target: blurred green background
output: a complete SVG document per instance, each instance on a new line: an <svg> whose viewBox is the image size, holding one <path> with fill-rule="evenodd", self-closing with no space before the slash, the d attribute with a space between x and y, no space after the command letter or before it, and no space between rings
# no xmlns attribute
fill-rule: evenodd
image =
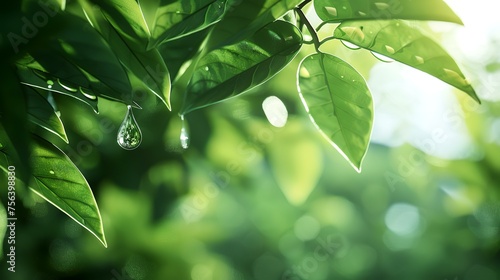
<svg viewBox="0 0 500 280"><path fill-rule="evenodd" d="M134 151L123 150L116 143L116 132L126 112L125 106L100 99L100 115L71 99L55 95L71 142L64 150L81 170L93 188L103 219L109 248L104 248L93 236L56 209L34 195L18 208L16 274L1 270L1 279L131 279L254 280L289 279L442 279L491 280L500 278L500 56L500 23L495 14L496 1L478 1L476 9L464 0L448 1L465 23L465 27L442 23L417 23L433 32L463 67L484 103L479 106L463 94L427 75L399 64L378 62L368 51L348 49L335 41L323 49L351 62L367 79L375 101L375 121L372 141L360 175L322 138L308 118L297 94L295 79L298 63L311 49L305 48L296 60L271 81L241 96L187 115L192 145L184 151L179 142L181 123L177 115L169 112L141 89L135 92L137 102L145 109L133 111L143 133L143 144ZM275 128L268 123L260 104L270 95L278 96L287 106L289 117L285 128ZM174 88L173 104L178 107L182 88Z"/></svg>

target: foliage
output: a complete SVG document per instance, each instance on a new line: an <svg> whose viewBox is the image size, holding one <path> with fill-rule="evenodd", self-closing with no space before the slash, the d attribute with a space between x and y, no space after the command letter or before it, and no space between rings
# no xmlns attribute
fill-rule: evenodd
<svg viewBox="0 0 500 280"><path fill-rule="evenodd" d="M152 111L153 106L136 101L143 90L152 93L167 109L184 117L195 110L229 99L264 83L281 71L297 56L303 44L314 44L315 52L303 59L297 70L298 90L311 119L332 145L359 171L368 148L374 114L370 91L364 79L351 65L332 54L320 51L323 45L332 40L341 40L386 56L428 73L461 90L479 102L474 90L450 55L423 31L403 20L430 20L460 23L459 19L442 0L418 1L407 0L383 2L342 0L338 1L316 0L313 7L323 22L317 27L313 27L304 12L310 1L272 0L253 1L213 0L168 1L164 0L48 1L44 2L26 0L7 5L2 13L11 15L2 19L5 36L1 44L2 55L10 62L2 67L8 78L0 96L0 145L2 169L15 164L24 183L37 194L57 207L87 229L106 245L101 216L90 187L77 168L59 147L70 140L59 115L59 95L69 96L99 113L98 106L104 99ZM333 35L320 41L318 31L327 24L338 24ZM171 55L172 50L178 51L180 55Z"/></svg>

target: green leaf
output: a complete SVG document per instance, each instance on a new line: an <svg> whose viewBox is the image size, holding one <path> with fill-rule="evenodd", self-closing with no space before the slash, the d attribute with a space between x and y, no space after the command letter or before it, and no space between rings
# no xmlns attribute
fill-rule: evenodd
<svg viewBox="0 0 500 280"><path fill-rule="evenodd" d="M21 84L23 84L35 88L46 90L57 93L65 95L76 99L88 105L98 114L97 100L96 96L91 94L81 87L78 88L70 86L67 82L52 76L48 73L37 70L27 68L22 66L18 66L18 72L22 80Z"/></svg>
<svg viewBox="0 0 500 280"><path fill-rule="evenodd" d="M376 19L380 20L395 19L424 20L430 20L443 21L463 24L459 17L455 14L443 0L354 0L339 0L335 1L329 0L314 0L314 6L318 15L323 21L332 22L341 22L347 20L365 20Z"/></svg>
<svg viewBox="0 0 500 280"><path fill-rule="evenodd" d="M288 64L295 57L301 46L303 40L300 32L294 25L281 21L276 21L259 30L249 39L233 45L223 47L210 52L200 59L188 84L183 108L181 114L221 101L244 92L270 79Z"/></svg>
<svg viewBox="0 0 500 280"><path fill-rule="evenodd" d="M352 43L359 46L391 58L434 76L466 93L479 103L480 101L473 88L451 56L438 44L430 38L424 35L419 29L412 27L403 21L394 20L392 21L350 21L340 24L336 29L334 33L335 37Z"/></svg>
<svg viewBox="0 0 500 280"><path fill-rule="evenodd" d="M74 16L67 16L59 16L64 19L64 27L47 39L43 46L37 48L30 52L32 61L29 60L30 56L17 63L25 65L30 68L41 70L50 73L52 77L60 78L63 83L70 88L78 89L80 86L88 90L84 91L95 96L100 96L112 100L122 102L128 105L135 105L132 99L132 89L126 72L114 54L99 33L93 29L89 23Z"/></svg>
<svg viewBox="0 0 500 280"><path fill-rule="evenodd" d="M87 22L75 17L67 17L66 21L66 27L59 32L54 39L49 42L50 46L50 51L61 56L70 63L75 65L83 71L86 76L90 76L90 89L102 96L114 100L121 101L130 105L132 104L132 89L126 72L113 52L98 32Z"/></svg>
<svg viewBox="0 0 500 280"><path fill-rule="evenodd" d="M61 138L64 142L68 143L68 139L66 135L64 127L62 122L58 115L54 111L52 105L40 94L32 87L25 87L25 91L27 102L28 120L37 125Z"/></svg>
<svg viewBox="0 0 500 280"><path fill-rule="evenodd" d="M9 164L15 165L18 170L18 176L25 182L28 180L30 172L29 160L30 156L30 141L27 117L26 102L19 76L16 73L15 68L7 63L0 65L0 73L2 73L2 88L0 92L0 143L5 147L2 152L7 153L6 149L11 156Z"/></svg>
<svg viewBox="0 0 500 280"><path fill-rule="evenodd" d="M203 31L180 38L176 40L167 42L160 45L157 48L161 55L166 65L167 65L172 78L175 82L175 77L184 74L179 72L185 63L192 59L196 55L199 50L202 43L208 34L208 29L203 30Z"/></svg>
<svg viewBox="0 0 500 280"><path fill-rule="evenodd" d="M247 38L260 29L284 15L284 14L298 5L302 0L256 0L252 1L235 1L236 3L219 23L215 26L213 31L207 44L207 48L211 50L218 48L225 45L229 45Z"/></svg>
<svg viewBox="0 0 500 280"><path fill-rule="evenodd" d="M100 213L91 189L84 177L78 169L64 153L52 144L40 138L34 138L34 143L31 157L33 170L33 178L30 187L33 191L66 214L94 235L107 247Z"/></svg>
<svg viewBox="0 0 500 280"><path fill-rule="evenodd" d="M90 82L81 69L76 65L70 62L62 56L56 55L52 49L44 45L44 46L31 51L31 55L27 55L21 59L17 61L17 65L24 69L25 68L33 69L35 73L38 73L41 78L45 79L45 78L53 80L61 79L68 87L77 89L78 85L85 88L90 88ZM47 73L42 75L41 73Z"/></svg>
<svg viewBox="0 0 500 280"><path fill-rule="evenodd" d="M144 11L148 11L147 13L152 19L147 20L151 33L150 43L148 47L150 49L163 42L170 41L186 36L207 28L221 20L227 8L227 0L200 0L178 1L171 3L160 3L156 0L143 0L138 3Z"/></svg>
<svg viewBox="0 0 500 280"><path fill-rule="evenodd" d="M105 39L120 61L126 68L140 80L165 104L169 110L171 109L170 100L171 83L169 71L157 49L153 49L148 51L144 50L136 50L132 44L127 40L108 22L99 9L85 1L80 1L86 16L89 21L101 34Z"/></svg>
<svg viewBox="0 0 500 280"><path fill-rule="evenodd" d="M321 53L306 56L299 66L298 79L299 92L304 105L313 122L334 147L349 161L356 170L360 173L362 161L368 149L373 120L373 107L371 94L362 76L349 64L334 56Z"/></svg>
<svg viewBox="0 0 500 280"><path fill-rule="evenodd" d="M106 18L123 39L126 40L129 45L137 49L145 49L148 40L151 35L150 31L140 7L136 0L92 0L96 5L100 7ZM92 7L92 8L97 10L96 7Z"/></svg>

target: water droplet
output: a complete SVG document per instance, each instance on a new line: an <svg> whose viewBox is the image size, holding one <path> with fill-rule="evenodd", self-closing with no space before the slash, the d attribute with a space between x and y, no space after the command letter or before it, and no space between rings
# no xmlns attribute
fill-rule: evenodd
<svg viewBox="0 0 500 280"><path fill-rule="evenodd" d="M182 125L180 135L180 140L181 146L183 149L187 149L189 146L190 141L189 136L189 129L187 123L187 122L184 117L184 115L182 115L180 116L182 123Z"/></svg>
<svg viewBox="0 0 500 280"><path fill-rule="evenodd" d="M96 100L97 98L97 96L91 93L87 92L81 87L79 87L79 90L82 94L83 95L87 98L91 100Z"/></svg>
<svg viewBox="0 0 500 280"><path fill-rule="evenodd" d="M388 62L386 63L394 62L395 60L391 58L380 54L375 52L371 51L372 55L379 60L383 62Z"/></svg>
<svg viewBox="0 0 500 280"><path fill-rule="evenodd" d="M414 56L413 58L413 62L417 65L423 64L425 62L424 58L423 58L420 56Z"/></svg>
<svg viewBox="0 0 500 280"><path fill-rule="evenodd" d="M337 17L337 9L333 7L324 7L324 8L328 14L333 15L331 16Z"/></svg>
<svg viewBox="0 0 500 280"><path fill-rule="evenodd" d="M377 2L373 4L377 7L377 8L381 10L385 10L389 8L390 6L389 4L381 2Z"/></svg>
<svg viewBox="0 0 500 280"><path fill-rule="evenodd" d="M368 14L364 13L366 12L358 11L358 14L361 16L365 16Z"/></svg>
<svg viewBox="0 0 500 280"><path fill-rule="evenodd" d="M392 54L396 53L395 52L394 48L390 47L392 46L386 45L385 44L385 48L388 53Z"/></svg>
<svg viewBox="0 0 500 280"><path fill-rule="evenodd" d="M340 40L344 46L352 50L357 50L361 48L359 46L352 43L344 40Z"/></svg>
<svg viewBox="0 0 500 280"><path fill-rule="evenodd" d="M365 35L362 30L361 28L349 26L345 26L347 27L342 27L341 29L351 40L349 41L359 42L363 42Z"/></svg>
<svg viewBox="0 0 500 280"><path fill-rule="evenodd" d="M122 123L119 128L117 136L117 144L124 149L128 150L132 150L138 147L142 140L142 134L133 114L132 108L129 104L127 107L127 112L125 117Z"/></svg>
<svg viewBox="0 0 500 280"><path fill-rule="evenodd" d="M47 80L47 88L51 89L54 83L52 80Z"/></svg>
<svg viewBox="0 0 500 280"><path fill-rule="evenodd" d="M49 173L53 175L56 173L52 170L50 170Z"/></svg>
<svg viewBox="0 0 500 280"><path fill-rule="evenodd" d="M310 78L310 74L308 70L307 71L306 67L302 66L301 68L300 66L299 75L300 77L305 78Z"/></svg>
<svg viewBox="0 0 500 280"><path fill-rule="evenodd" d="M460 86L465 87L470 86L470 82L457 72L456 71L445 68L443 70L445 73L445 75L452 79L456 82L460 84Z"/></svg>
<svg viewBox="0 0 500 280"><path fill-rule="evenodd" d="M59 79L57 79L58 82L60 86L67 90L71 92L75 92L78 90L75 88L73 88L62 83L63 82Z"/></svg>
<svg viewBox="0 0 500 280"><path fill-rule="evenodd" d="M344 77L344 75L341 75L340 78L343 79Z"/></svg>
<svg viewBox="0 0 500 280"><path fill-rule="evenodd" d="M263 101L262 106L264 112L270 124L276 127L282 127L286 124L288 116L288 112L284 104L278 97L274 96L269 96Z"/></svg>
<svg viewBox="0 0 500 280"><path fill-rule="evenodd" d="M207 66L205 66L204 69L205 71L209 71L209 67Z"/></svg>

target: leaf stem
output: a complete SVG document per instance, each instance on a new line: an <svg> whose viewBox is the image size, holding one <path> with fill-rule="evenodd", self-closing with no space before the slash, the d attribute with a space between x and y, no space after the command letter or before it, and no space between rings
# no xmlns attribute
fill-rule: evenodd
<svg viewBox="0 0 500 280"><path fill-rule="evenodd" d="M301 3L297 6L298 9L302 9L304 7L313 0L307 0Z"/></svg>
<svg viewBox="0 0 500 280"><path fill-rule="evenodd" d="M307 18L303 12L300 8L295 8L295 10L299 16L301 20L306 26L310 34L311 34L314 45L317 52L320 52L319 49L321 45L316 31Z"/></svg>
<svg viewBox="0 0 500 280"><path fill-rule="evenodd" d="M322 27L332 22L327 21L324 21L322 22L321 22L315 30L317 31L315 32L319 32Z"/></svg>
<svg viewBox="0 0 500 280"><path fill-rule="evenodd" d="M331 36L327 37L320 41L320 45L322 45L327 42L331 40L333 40L338 39L334 36Z"/></svg>

